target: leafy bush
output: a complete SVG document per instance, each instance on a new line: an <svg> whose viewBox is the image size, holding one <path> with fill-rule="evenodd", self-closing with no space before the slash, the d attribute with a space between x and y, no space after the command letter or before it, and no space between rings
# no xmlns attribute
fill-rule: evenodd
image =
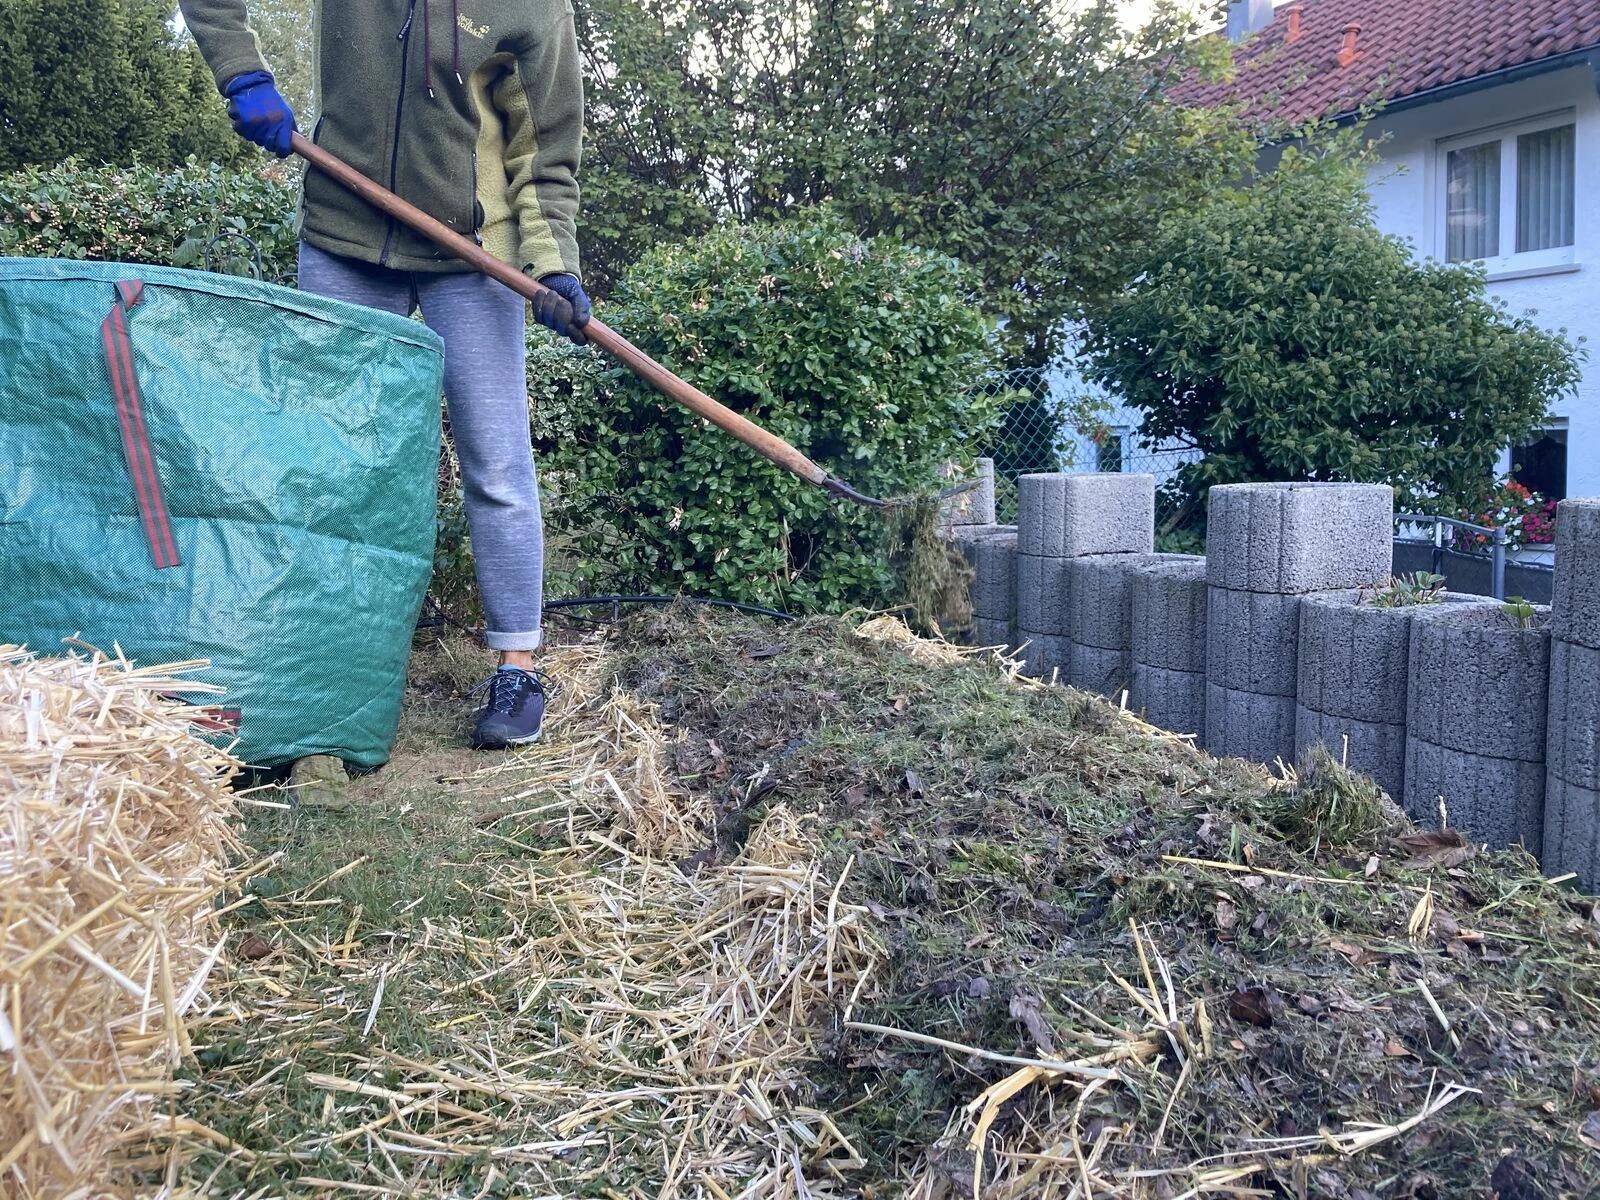
<svg viewBox="0 0 1600 1200"><path fill-rule="evenodd" d="M294 271L297 240L292 226L298 185L293 171L277 164L235 169L192 159L180 166L161 171L144 165L125 166L91 165L72 160L50 167L28 167L0 176L0 254L11 256L59 257L201 267L207 241L221 233L248 236L261 250L265 278L273 280ZM212 266L239 274L254 268L242 243L230 237L215 246Z"/></svg>
<svg viewBox="0 0 1600 1200"><path fill-rule="evenodd" d="M1402 490L1402 504L1424 496L1464 502L1492 477L1501 448L1536 426L1552 399L1574 388L1580 375L1569 341L1485 299L1482 270L1414 260L1408 244L1378 232L1366 190L1368 156L1348 132L1285 151L1279 166L1246 188L1223 190L1167 224L1137 283L1088 320L1089 374L1146 414L1142 437L1201 449L1207 457L1181 476L1192 498L1208 484L1298 479L1390 482Z"/></svg>
<svg viewBox="0 0 1600 1200"><path fill-rule="evenodd" d="M994 402L979 386L993 366L986 323L966 299L967 279L955 261L884 240L864 241L826 222L716 231L689 247L661 248L647 254L621 282L605 318L698 387L792 443L829 470L873 495L923 491L936 482L940 468L980 442L994 421ZM546 485L556 494L546 521L580 561L579 586L700 594L806 611L882 602L893 586L881 514L846 505L780 470L591 352L555 344L540 335L529 357L534 439Z"/></svg>

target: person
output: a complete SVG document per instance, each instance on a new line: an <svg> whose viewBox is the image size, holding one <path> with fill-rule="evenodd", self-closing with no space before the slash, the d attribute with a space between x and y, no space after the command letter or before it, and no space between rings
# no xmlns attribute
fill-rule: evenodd
<svg viewBox="0 0 1600 1200"><path fill-rule="evenodd" d="M581 345L591 306L582 286L576 232L584 97L570 0L366 0L317 4L314 79L320 109L311 140L499 257L538 278L550 289L532 307L537 321ZM474 748L495 749L538 740L548 684L532 657L542 642L543 526L528 427L524 300L310 168L299 206L299 287L321 295L409 316L415 309L444 340L444 395L462 474L464 498L490 647L499 652L500 668L472 692L485 698L471 737ZM249 21L245 0L179 0L183 17L216 79L238 133L275 155L288 156L296 117L278 90ZM291 779L324 788L343 779L343 764L323 758L297 763Z"/></svg>

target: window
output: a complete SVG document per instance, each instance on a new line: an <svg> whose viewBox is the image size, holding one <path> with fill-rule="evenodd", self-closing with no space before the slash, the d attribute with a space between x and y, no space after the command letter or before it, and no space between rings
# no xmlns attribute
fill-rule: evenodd
<svg viewBox="0 0 1600 1200"><path fill-rule="evenodd" d="M1567 498L1567 466L1568 432L1564 424L1541 431L1536 439L1525 445L1514 447L1511 451L1512 477L1518 482L1548 499L1559 500Z"/></svg>
<svg viewBox="0 0 1600 1200"><path fill-rule="evenodd" d="M1575 125L1570 115L1544 118L1441 143L1444 199L1443 256L1449 262L1482 260L1493 270L1533 269L1570 264L1575 240Z"/></svg>
<svg viewBox="0 0 1600 1200"><path fill-rule="evenodd" d="M1102 473L1113 472L1122 472L1124 468L1125 440L1125 431L1113 430L1106 433L1097 448L1097 470Z"/></svg>

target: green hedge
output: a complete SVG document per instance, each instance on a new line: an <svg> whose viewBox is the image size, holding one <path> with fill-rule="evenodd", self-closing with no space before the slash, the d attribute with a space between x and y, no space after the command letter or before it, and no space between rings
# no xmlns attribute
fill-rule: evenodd
<svg viewBox="0 0 1600 1200"><path fill-rule="evenodd" d="M297 240L293 229L298 180L295 171L278 164L231 168L193 160L166 171L143 166L92 165L73 160L51 167L25 168L0 176L0 254L10 256L55 257L201 267L206 242L222 233L248 236L261 249L264 277L272 281L294 273ZM214 245L212 267L238 274L253 268L246 247L233 237Z"/></svg>
<svg viewBox="0 0 1600 1200"><path fill-rule="evenodd" d="M653 250L629 271L604 313L606 320L701 389L795 445L832 472L871 494L895 496L936 484L941 467L981 443L994 422L994 400L979 386L993 367L989 328L969 299L968 277L953 260L882 239L865 241L829 222L716 231L692 245ZM780 470L598 356L536 335L530 359L534 443L552 500L547 520L555 539L572 553L581 587L705 595L804 611L883 603L895 590L881 514L844 504Z"/></svg>

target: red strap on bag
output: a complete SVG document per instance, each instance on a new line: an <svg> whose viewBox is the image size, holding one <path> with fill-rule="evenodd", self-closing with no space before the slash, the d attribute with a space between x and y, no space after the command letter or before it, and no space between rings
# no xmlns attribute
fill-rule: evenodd
<svg viewBox="0 0 1600 1200"><path fill-rule="evenodd" d="M180 565L169 517L162 498L159 478L144 422L126 316L143 300L143 288L140 282L133 280L117 283L117 299L102 328L112 389L116 402L124 449L142 522L156 568L165 569Z"/></svg>

